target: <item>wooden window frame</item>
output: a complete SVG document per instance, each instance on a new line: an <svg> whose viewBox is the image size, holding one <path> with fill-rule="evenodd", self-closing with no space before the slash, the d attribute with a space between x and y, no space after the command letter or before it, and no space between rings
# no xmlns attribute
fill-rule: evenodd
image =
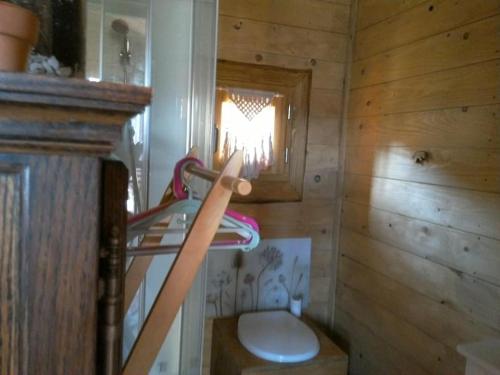
<svg viewBox="0 0 500 375"><path fill-rule="evenodd" d="M298 201L302 200L306 153L308 120L311 79L312 74L311 70L300 70L281 68L271 66L241 63L223 60L218 60L217 67L217 88L242 88L276 92L281 94L279 100L283 100L284 104L275 108L285 108L284 113L278 115L282 120L282 126L278 126L278 132L284 128L285 132L283 136L277 134L276 140L281 140L275 144L278 148L275 152L275 165L272 169L272 173L264 172L256 179L252 180L252 193L246 197L233 196L232 201L253 203ZM220 128L221 104L224 94L218 89L215 112L216 127ZM214 168L220 168L214 156Z"/></svg>

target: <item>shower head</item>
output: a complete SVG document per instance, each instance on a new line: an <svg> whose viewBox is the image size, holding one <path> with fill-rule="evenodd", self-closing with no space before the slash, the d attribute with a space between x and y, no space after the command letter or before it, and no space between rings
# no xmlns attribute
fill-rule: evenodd
<svg viewBox="0 0 500 375"><path fill-rule="evenodd" d="M126 68L130 63L130 59L132 55L131 52L130 41L128 37L129 27L128 23L122 19L116 19L112 21L111 27L116 33L120 34L123 38L123 42L122 47L120 53L120 63L124 66L125 76L124 80L126 84L127 79Z"/></svg>
<svg viewBox="0 0 500 375"><path fill-rule="evenodd" d="M121 19L116 19L112 22L111 26L114 31L118 33L123 35L127 35L129 31L129 27L128 24L125 20Z"/></svg>

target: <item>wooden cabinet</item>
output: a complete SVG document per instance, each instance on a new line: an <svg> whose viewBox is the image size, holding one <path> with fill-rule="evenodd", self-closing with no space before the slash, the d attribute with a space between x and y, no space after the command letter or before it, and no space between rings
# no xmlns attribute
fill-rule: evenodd
<svg viewBox="0 0 500 375"><path fill-rule="evenodd" d="M103 158L109 154L121 137L121 129L128 118L141 111L150 99L150 89L110 84L97 84L79 80L36 77L23 74L0 73L0 371L1 375L26 375L87 374L104 373L103 358L97 366L97 344L99 328L117 322L108 306L105 314L98 316L98 294L99 274L108 277L108 289L120 290L124 254L126 170L115 163L103 165ZM100 259L100 253L106 255L115 254L114 263ZM105 353L110 343L101 342L99 353ZM119 362L119 350L109 355Z"/></svg>

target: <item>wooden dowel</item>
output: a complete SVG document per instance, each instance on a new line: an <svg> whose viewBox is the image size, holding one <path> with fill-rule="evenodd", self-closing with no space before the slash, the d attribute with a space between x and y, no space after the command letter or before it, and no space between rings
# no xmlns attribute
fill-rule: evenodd
<svg viewBox="0 0 500 375"><path fill-rule="evenodd" d="M177 254L179 250L181 245L165 245L161 246L139 247L128 248L126 252L126 256L150 256L168 254Z"/></svg>
<svg viewBox="0 0 500 375"><path fill-rule="evenodd" d="M245 196L251 193L252 187L251 183L247 180L239 177L224 176L221 181L222 186L227 189L232 191L237 194ZM185 170L190 173L206 180L214 182L218 178L219 174L218 172L203 168L193 163L191 163L186 166Z"/></svg>
<svg viewBox="0 0 500 375"><path fill-rule="evenodd" d="M244 196L248 195L252 191L252 187L251 183L247 180L242 178L226 176L222 178L221 183L223 187L234 192L235 193Z"/></svg>
<svg viewBox="0 0 500 375"><path fill-rule="evenodd" d="M142 230L140 231L132 232L131 236L138 236L142 234L147 235L153 235L162 236L169 233L182 234L187 234L187 228L151 228L146 231ZM245 235L248 231L245 232L245 229L238 228L234 227L230 227L226 228L220 228L217 233L233 233L240 234L242 231Z"/></svg>

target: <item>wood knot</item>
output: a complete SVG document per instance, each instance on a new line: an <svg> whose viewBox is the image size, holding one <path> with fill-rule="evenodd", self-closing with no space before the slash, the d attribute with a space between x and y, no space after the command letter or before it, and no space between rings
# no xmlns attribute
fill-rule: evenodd
<svg viewBox="0 0 500 375"><path fill-rule="evenodd" d="M417 164L422 165L430 159L430 153L426 151L417 151L413 154L412 158L415 162Z"/></svg>

